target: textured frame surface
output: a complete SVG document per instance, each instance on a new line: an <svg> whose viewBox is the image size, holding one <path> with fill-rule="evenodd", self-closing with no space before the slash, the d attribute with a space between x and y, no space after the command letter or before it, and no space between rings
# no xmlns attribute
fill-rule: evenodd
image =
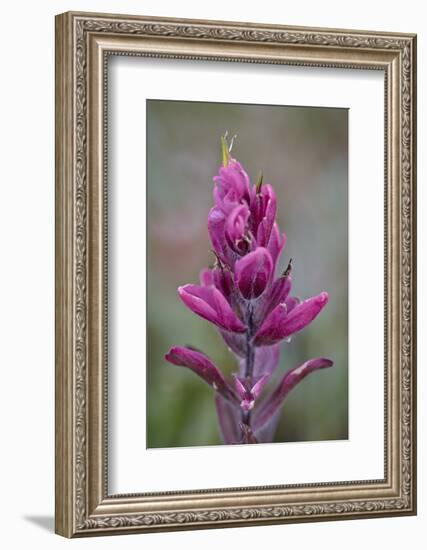
<svg viewBox="0 0 427 550"><path fill-rule="evenodd" d="M415 330L416 284L415 183L416 35L291 27L68 12L56 17L56 510L56 532L67 537L122 533L401 515L416 514ZM109 496L107 484L106 315L106 111L106 61L111 54L223 61L382 70L385 76L385 312L385 476L383 480L174 492Z"/></svg>

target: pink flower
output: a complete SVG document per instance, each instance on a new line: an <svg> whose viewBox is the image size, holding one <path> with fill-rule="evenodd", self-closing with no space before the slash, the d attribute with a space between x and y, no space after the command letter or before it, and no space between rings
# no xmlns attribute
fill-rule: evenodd
<svg viewBox="0 0 427 550"><path fill-rule="evenodd" d="M240 259L235 264L234 275L236 284L243 298L247 300L255 299L260 297L270 284L273 271L273 261L268 250L262 247L258 247L254 251L247 254Z"/></svg>
<svg viewBox="0 0 427 550"><path fill-rule="evenodd" d="M246 331L246 326L237 316L224 296L217 288L211 285L207 286L203 286L188 284L178 288L178 292L183 302L196 314L223 329L238 333Z"/></svg>
<svg viewBox="0 0 427 550"><path fill-rule="evenodd" d="M188 284L178 288L179 296L190 310L216 326L228 347L239 363L239 371L234 376L234 387L214 364L202 353L191 348L173 347L165 357L170 363L191 369L216 391L216 405L221 433L225 443L256 443L260 434L268 433L271 441L274 431L274 422L286 396L305 376L317 370L332 366L333 362L327 358L312 359L285 374L274 391L258 404L268 381L274 374L279 364L280 348L282 341L308 327L326 306L329 296L324 292L303 301L291 295L292 284L291 261L284 273L275 278L276 267L287 238L280 231L276 220L277 202L273 186L263 183L262 175L254 186L241 164L230 157L225 136L222 140L223 163L214 179L214 205L208 216L208 231L216 259L216 266L202 270L200 277L201 285Z"/></svg>
<svg viewBox="0 0 427 550"><path fill-rule="evenodd" d="M202 353L193 349L174 346L165 357L168 361L175 365L187 367L192 370L212 387L216 391L226 399L232 401L238 401L237 396L218 368L211 362L209 358Z"/></svg>
<svg viewBox="0 0 427 550"><path fill-rule="evenodd" d="M329 298L327 292L322 293L303 302L296 305L292 305L289 312L286 300L278 304L266 318L260 328L256 333L254 341L255 345L272 345L300 331L313 321L326 305Z"/></svg>

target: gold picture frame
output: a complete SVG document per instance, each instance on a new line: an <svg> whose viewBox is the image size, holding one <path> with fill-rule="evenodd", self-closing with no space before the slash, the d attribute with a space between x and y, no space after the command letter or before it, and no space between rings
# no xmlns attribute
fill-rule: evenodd
<svg viewBox="0 0 427 550"><path fill-rule="evenodd" d="M55 511L56 533L67 537L208 528L416 514L416 132L416 36L412 34L305 28L216 21L204 21L70 12L56 16L56 507ZM174 492L154 494L108 495L107 484L106 319L104 273L106 257L104 211L106 61L109 54L275 64L381 70L385 76L384 114L385 118L385 305L385 479L291 486Z"/></svg>

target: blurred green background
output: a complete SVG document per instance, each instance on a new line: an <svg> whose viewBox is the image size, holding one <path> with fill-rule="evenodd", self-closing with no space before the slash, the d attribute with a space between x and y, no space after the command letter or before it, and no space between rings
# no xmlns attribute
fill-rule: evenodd
<svg viewBox="0 0 427 550"><path fill-rule="evenodd" d="M171 365L164 360L164 355L172 345L192 345L203 351L228 375L237 370L237 364L213 326L187 309L177 295L177 286L188 283L198 283L200 269L213 263L207 228L207 216L212 204L213 178L220 164L220 137L227 129L229 136L238 134L231 154L242 163L254 183L260 170L264 173L264 181L274 185L278 198L278 220L281 230L287 233L287 244L280 259L283 269L293 257L293 294L304 299L325 290L330 294L329 305L311 325L282 346L281 364L270 388L284 371L314 357L326 356L334 360L334 367L308 375L288 396L283 406L275 442L348 439L348 113L346 109L147 100L148 295L147 380L147 447L165 447L221 444L212 389L188 369Z"/></svg>

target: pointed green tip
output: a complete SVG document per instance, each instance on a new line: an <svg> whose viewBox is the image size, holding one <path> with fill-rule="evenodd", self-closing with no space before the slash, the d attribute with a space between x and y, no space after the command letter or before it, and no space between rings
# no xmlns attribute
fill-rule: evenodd
<svg viewBox="0 0 427 550"><path fill-rule="evenodd" d="M285 271L284 271L282 276L284 277L288 277L291 273L293 265L293 260L294 259L290 258L288 265Z"/></svg>
<svg viewBox="0 0 427 550"><path fill-rule="evenodd" d="M256 185L256 192L259 193L261 189L263 182L263 175L262 171L261 171L258 176L257 182Z"/></svg>
<svg viewBox="0 0 427 550"><path fill-rule="evenodd" d="M222 163L224 167L228 166L230 156L229 155L229 150L225 134L224 136L221 136L221 143L222 159Z"/></svg>

